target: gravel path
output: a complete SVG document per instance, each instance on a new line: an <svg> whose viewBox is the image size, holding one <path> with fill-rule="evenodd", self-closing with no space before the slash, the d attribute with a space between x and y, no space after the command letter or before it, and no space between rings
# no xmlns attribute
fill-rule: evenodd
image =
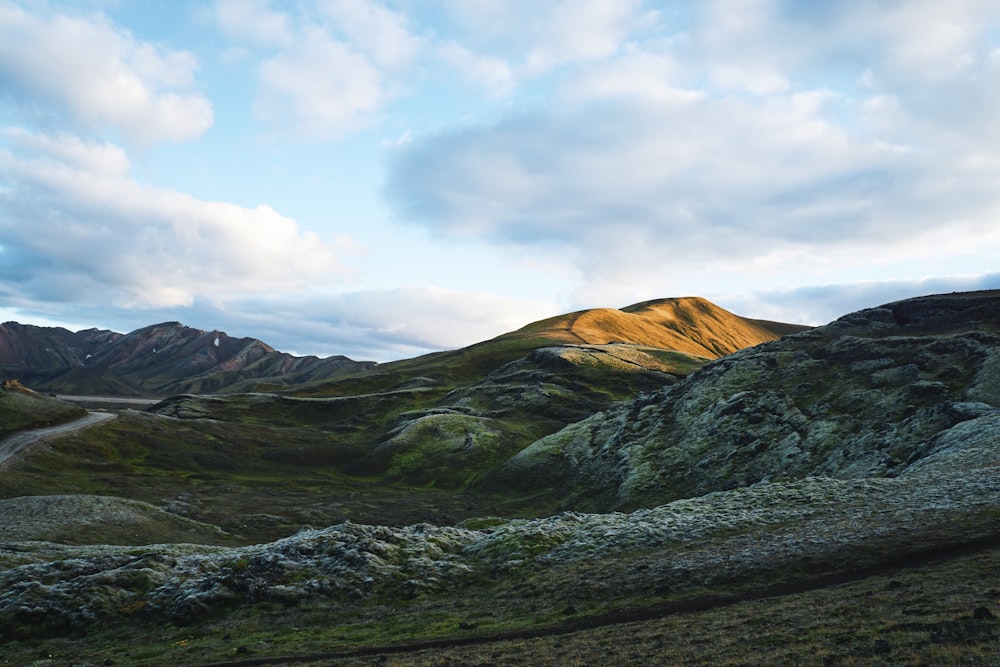
<svg viewBox="0 0 1000 667"><path fill-rule="evenodd" d="M36 443L56 435L60 435L85 428L115 417L113 413L99 412L91 412L86 416L76 420L59 425L23 431L11 435L4 439L0 440L0 470L2 470L11 459L26 448Z"/></svg>

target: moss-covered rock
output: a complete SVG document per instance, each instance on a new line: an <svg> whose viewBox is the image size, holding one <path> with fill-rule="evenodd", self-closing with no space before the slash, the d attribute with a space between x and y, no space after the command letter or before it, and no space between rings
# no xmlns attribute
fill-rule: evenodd
<svg viewBox="0 0 1000 667"><path fill-rule="evenodd" d="M986 442L994 431L990 416L1000 413L996 376L1000 343L1000 309L993 306L1000 298L975 294L950 298L945 308L939 298L929 298L927 321L920 319L920 299L847 316L830 325L745 350L711 363L679 383L629 401L537 441L492 473L489 480L514 484L518 480L537 480L567 508L598 510L656 505L670 500L765 482L819 476L847 479L899 476L922 458L938 454L940 462L952 456L944 452L962 447L958 440ZM978 446L977 462L1000 458Z"/></svg>

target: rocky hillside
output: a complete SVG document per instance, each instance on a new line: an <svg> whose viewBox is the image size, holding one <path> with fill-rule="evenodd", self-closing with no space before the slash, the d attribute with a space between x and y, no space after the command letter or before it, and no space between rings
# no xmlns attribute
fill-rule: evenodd
<svg viewBox="0 0 1000 667"><path fill-rule="evenodd" d="M3 494L28 478L46 493L78 493L71 499L0 502L0 513L35 513L45 526L13 521L0 551L0 623L13 659L36 659L41 647L65 647L64 661L125 664L212 664L231 659L271 664L312 664L395 653L438 646L530 637L687 611L741 608L716 626L753 635L733 660L743 664L995 664L1000 596L992 580L1000 550L1000 292L926 296L871 309L715 359L634 343L604 341L538 346L509 359L537 331L312 386L298 395L189 396L164 402L149 413L124 414L73 442L55 443L0 481ZM318 488L313 518L364 505L389 518L426 500L460 502L463 520L412 523L335 521L304 526L281 539L233 547L208 518L241 514L234 496L257 494L254 512L282 512L280 498L304 498ZM792 620L812 628L795 650L776 661L776 629L788 623L768 613L773 596L823 587L832 612L819 617L809 605ZM86 543L77 512L91 506L103 531L120 515L145 536L157 526L206 543L126 546ZM688 653L661 633L644 661L669 665ZM586 409L588 400L598 411L515 448L504 445L505 432L524 438ZM706 652L718 640L691 618L679 633ZM513 518L505 508L561 507L566 511ZM933 576L911 568L961 559L962 565ZM970 557L983 575L959 578ZM496 656L485 650L467 662L492 664ZM872 583L850 589L831 584L872 578ZM489 344L504 361L486 369ZM628 659L628 635L611 638ZM150 504L107 500L131 493ZM571 331L571 323L540 330ZM448 483L462 493L440 494Z"/></svg>
<svg viewBox="0 0 1000 667"><path fill-rule="evenodd" d="M261 341L251 338L233 338L220 331L204 331L169 322L143 328L124 335L106 331L90 330L72 333L64 329L36 327L9 323L0 326L0 376L17 379L39 391L85 395L164 396L181 393L209 393L271 389L329 378L373 367L373 362L356 362L341 356L325 358L295 356L277 351Z"/></svg>
<svg viewBox="0 0 1000 667"><path fill-rule="evenodd" d="M495 472L490 482L504 487L545 488L568 507L602 510L655 505L679 498L767 482L819 476L846 479L907 476L960 465L978 465L1000 434L1000 293L979 292L912 299L850 314L828 325L748 349L711 363L683 381L602 412L532 444Z"/></svg>
<svg viewBox="0 0 1000 667"><path fill-rule="evenodd" d="M744 319L698 297L651 301L618 310L604 309L581 311L530 324L524 328L466 348L378 366L366 371L272 395L233 396L222 402L193 396L176 397L153 408L156 413L173 417L243 422L264 418L278 424L319 427L336 433L339 443L352 445L360 455L344 469L353 474L436 488L465 489L487 471L504 462L538 438L591 415L613 403L670 385L717 357L806 327Z"/></svg>

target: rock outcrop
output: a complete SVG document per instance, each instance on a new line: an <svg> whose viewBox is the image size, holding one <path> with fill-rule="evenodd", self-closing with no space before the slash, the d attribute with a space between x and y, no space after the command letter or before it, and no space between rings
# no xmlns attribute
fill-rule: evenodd
<svg viewBox="0 0 1000 667"><path fill-rule="evenodd" d="M569 508L600 510L652 506L680 498L767 482L819 476L847 479L903 476L968 461L971 465L993 456L980 451L1000 434L1000 295L996 291L917 298L851 314L828 325L744 350L710 363L681 382L601 412L532 444L495 472L486 484L548 490Z"/></svg>
<svg viewBox="0 0 1000 667"><path fill-rule="evenodd" d="M274 543L232 548L185 544L132 547L55 545L48 543L7 543L0 551L0 627L16 639L80 631L98 624L144 621L195 624L238 608L294 605L323 612L324 623L351 624L375 600L406 600L402 613L417 599L432 620L461 612L463 591L469 585L489 587L493 599L506 608L527 597L536 613L553 613L570 605L596 610L609 609L655 592L663 599L682 599L714 589L733 592L823 573L844 573L996 537L1000 527L994 508L1000 501L1000 478L989 468L925 479L835 480L818 478L717 493L629 513L588 514L570 513L530 520L478 519L456 527L420 525L397 528L346 523L319 530L309 529ZM152 511L122 503L115 511Z"/></svg>

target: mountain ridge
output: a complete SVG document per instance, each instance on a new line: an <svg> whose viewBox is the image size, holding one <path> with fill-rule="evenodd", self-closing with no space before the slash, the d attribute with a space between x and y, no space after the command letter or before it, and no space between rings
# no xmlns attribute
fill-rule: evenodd
<svg viewBox="0 0 1000 667"><path fill-rule="evenodd" d="M285 387L326 381L379 367L378 372L420 366L426 361L441 368L449 358L458 357L457 364L467 374L486 373L537 348L554 346L628 344L675 351L706 360L807 327L748 319L733 314L700 297L680 297L646 301L619 309L593 308L551 317L466 347L383 364L353 360L339 355L323 358L282 353L257 338L235 338L219 330L201 330L173 321L151 324L125 334L92 328L74 333L60 327L41 327L10 322L0 325L0 378L17 379L41 391L57 393L162 397L190 393L229 393L276 390Z"/></svg>
<svg viewBox="0 0 1000 667"><path fill-rule="evenodd" d="M91 328L74 333L59 327L41 327L10 322L0 325L0 377L19 380L41 391L86 395L165 396L181 393L210 393L243 390L256 385L276 388L291 383L311 381L319 377L330 377L372 367L375 362L357 362L340 355L323 358L312 356L300 357L281 352L255 338L234 338L219 330L200 330L172 321L145 326L125 334Z"/></svg>

